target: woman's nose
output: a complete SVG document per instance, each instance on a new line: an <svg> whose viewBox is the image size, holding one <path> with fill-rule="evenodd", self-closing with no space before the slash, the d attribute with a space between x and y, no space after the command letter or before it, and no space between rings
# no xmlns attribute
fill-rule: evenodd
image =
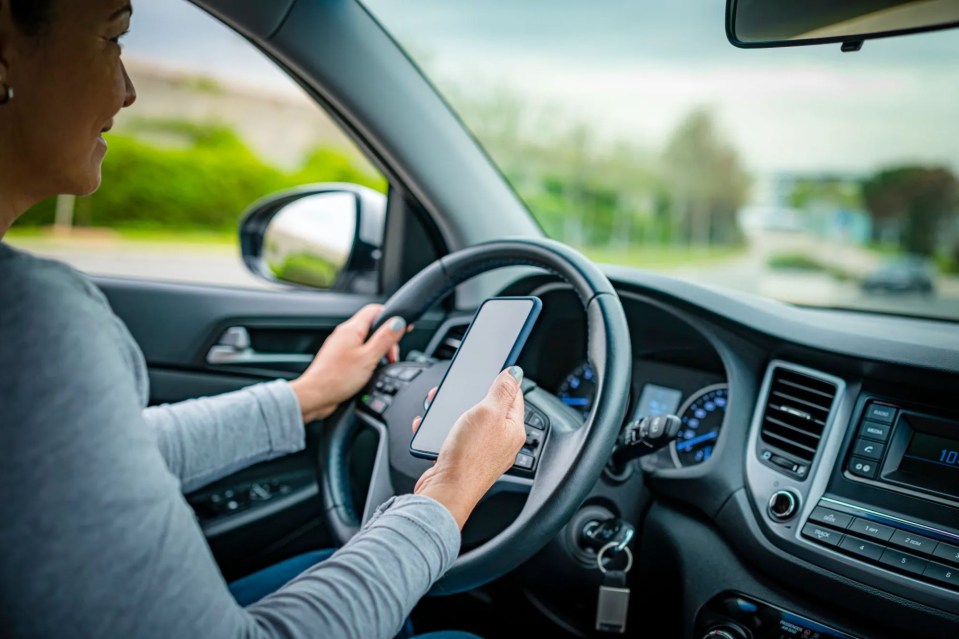
<svg viewBox="0 0 959 639"><path fill-rule="evenodd" d="M124 108L131 106L136 101L137 95L136 90L130 77L127 72L124 64L122 70L125 83L125 98L123 104Z"/></svg>

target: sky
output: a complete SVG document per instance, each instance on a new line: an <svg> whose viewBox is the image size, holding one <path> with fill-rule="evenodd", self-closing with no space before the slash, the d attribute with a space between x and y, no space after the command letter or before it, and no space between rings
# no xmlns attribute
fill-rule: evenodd
<svg viewBox="0 0 959 639"><path fill-rule="evenodd" d="M959 30L867 42L859 53L841 53L837 45L758 50L737 50L725 40L723 0L676 0L672 2L641 0L364 0L367 7L406 48L443 93L481 97L503 90L527 103L532 112L544 110L560 114L563 121L585 123L604 140L626 142L655 151L661 149L683 115L702 105L715 111L725 136L738 148L746 164L753 172L798 171L866 172L903 161L943 164L959 169ZM138 3L131 33L125 43L127 55L167 65L200 70L270 90L298 91L242 39L182 0L151 0ZM550 135L556 132L545 129L534 134Z"/></svg>

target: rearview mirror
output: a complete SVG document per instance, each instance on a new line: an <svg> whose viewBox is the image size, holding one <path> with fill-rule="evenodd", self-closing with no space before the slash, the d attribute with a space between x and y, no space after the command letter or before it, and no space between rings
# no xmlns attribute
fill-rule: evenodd
<svg viewBox="0 0 959 639"><path fill-rule="evenodd" d="M279 193L258 202L247 212L240 224L240 240L244 263L255 274L270 281L288 283L316 288L365 293L378 293L378 271L386 212L386 197L381 193L359 185L331 183L313 185Z"/></svg>
<svg viewBox="0 0 959 639"><path fill-rule="evenodd" d="M860 49L864 40L942 29L959 26L959 3L954 0L778 0L727 0L726 25L727 35L731 43L742 48L775 47L842 42L844 51L854 51Z"/></svg>

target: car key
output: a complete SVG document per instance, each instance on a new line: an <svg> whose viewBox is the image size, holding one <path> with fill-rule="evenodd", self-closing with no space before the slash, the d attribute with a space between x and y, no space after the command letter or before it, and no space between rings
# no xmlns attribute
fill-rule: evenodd
<svg viewBox="0 0 959 639"><path fill-rule="evenodd" d="M635 533L635 527L623 519L617 518L612 518L604 520L592 520L583 527L581 535L581 540L584 546L598 551L609 544L613 544L613 552L620 553L632 539Z"/></svg>
<svg viewBox="0 0 959 639"><path fill-rule="evenodd" d="M597 555L597 564L604 577L598 593L595 629L599 631L621 634L625 633L630 595L630 590L627 584L627 574L632 567L633 559L632 554L627 546L621 547L627 558L625 567L621 569L608 569L604 564L604 557L617 555L616 542L610 542L601 549Z"/></svg>

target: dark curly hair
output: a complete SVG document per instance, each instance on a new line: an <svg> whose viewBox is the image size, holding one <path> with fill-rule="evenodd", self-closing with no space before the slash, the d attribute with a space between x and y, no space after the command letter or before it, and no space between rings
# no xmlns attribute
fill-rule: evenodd
<svg viewBox="0 0 959 639"><path fill-rule="evenodd" d="M42 34L48 27L52 17L54 0L10 0L10 7L12 16L16 24L25 34L34 36Z"/></svg>

